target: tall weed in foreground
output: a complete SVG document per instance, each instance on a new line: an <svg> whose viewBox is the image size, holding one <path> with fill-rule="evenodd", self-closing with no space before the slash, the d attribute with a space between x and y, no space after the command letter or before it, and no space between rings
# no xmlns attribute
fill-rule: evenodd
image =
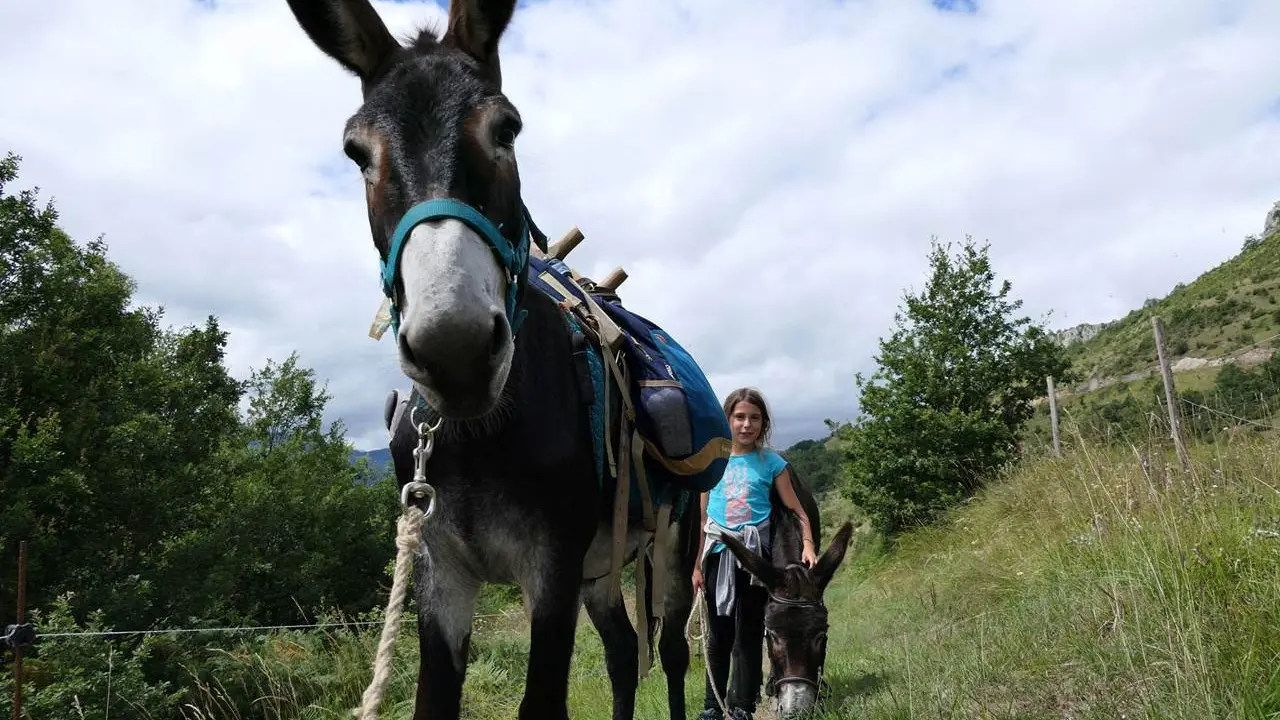
<svg viewBox="0 0 1280 720"><path fill-rule="evenodd" d="M225 648L212 648L186 665L190 698L183 704L183 717L189 720L313 720L350 717L372 675L372 665L380 630L357 627L305 632L278 632L253 636ZM406 704L416 680L417 654L414 617L407 617L395 650L392 672L381 717L409 717L411 705ZM381 613L377 611L362 619L381 620Z"/></svg>

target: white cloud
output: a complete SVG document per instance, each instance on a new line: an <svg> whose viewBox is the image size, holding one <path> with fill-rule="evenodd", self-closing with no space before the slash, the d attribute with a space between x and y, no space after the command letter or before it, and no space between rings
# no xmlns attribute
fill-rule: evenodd
<svg viewBox="0 0 1280 720"><path fill-rule="evenodd" d="M1279 194L1280 5L1271 0L1061 3L985 0L976 14L940 12L925 0L795 3L785 0L601 1L544 0L521 7L502 47L505 86L526 122L519 149L525 197L540 226L553 238L576 223L588 236L571 260L589 274L626 266L625 302L666 327L698 356L721 394L742 383L760 386L772 401L780 444L823 432L823 417L849 419L856 411L852 374L866 370L905 287L921 285L929 237L990 239L996 266L1037 318L1053 308L1055 326L1110 319L1233 255ZM231 332L230 365L238 375L294 350L325 379L358 447L382 445L381 398L402 379L387 340L375 345L364 333L381 298L358 178L340 152L341 125L358 104L358 83L310 44L281 0L168 1L12 0L0 7L0 143L24 156L22 181L55 196L67 228L83 240L105 232L112 256L139 282L139 301L166 305L171 323L193 323L215 313ZM442 15L435 4L377 4L397 34Z"/></svg>

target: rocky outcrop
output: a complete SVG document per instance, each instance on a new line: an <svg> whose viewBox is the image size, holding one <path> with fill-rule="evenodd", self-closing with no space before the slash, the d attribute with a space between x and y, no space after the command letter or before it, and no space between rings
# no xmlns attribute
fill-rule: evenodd
<svg viewBox="0 0 1280 720"><path fill-rule="evenodd" d="M1263 238L1267 238L1274 234L1280 233L1280 201L1277 201L1268 213L1264 222Z"/></svg>
<svg viewBox="0 0 1280 720"><path fill-rule="evenodd" d="M1076 326L1050 333L1050 337L1063 346L1067 346L1077 342L1085 342L1093 338L1101 330L1107 325L1105 323L1095 324L1083 323Z"/></svg>

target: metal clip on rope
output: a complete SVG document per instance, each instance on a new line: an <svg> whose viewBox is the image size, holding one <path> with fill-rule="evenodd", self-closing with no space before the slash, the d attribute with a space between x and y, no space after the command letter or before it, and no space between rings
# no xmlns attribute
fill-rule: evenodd
<svg viewBox="0 0 1280 720"><path fill-rule="evenodd" d="M427 507L424 513L424 520L428 519L434 514L436 507L436 491L426 480L426 464L433 451L434 445L434 434L441 426L444 418L438 418L434 425L429 425L424 421L417 421L418 407L413 407L411 418L418 431L418 444L413 452L414 460L414 478L402 488L401 495L402 506L408 507L411 497L418 499L427 498Z"/></svg>
<svg viewBox="0 0 1280 720"><path fill-rule="evenodd" d="M392 586L374 663L374 674L361 698L361 706L355 710L355 716L361 720L377 720L377 711L389 680L395 642L398 636L403 616L403 607L414 555L424 541L421 534L423 523L433 515L437 507L436 489L426 482L426 466L434 445L434 433L441 427L442 417L433 425L416 421L418 408L414 407L411 419L418 431L418 444L414 451L414 473L412 481L405 484L401 492L403 513L397 521L396 555ZM427 507L420 515L411 510L410 497L417 499L427 498Z"/></svg>

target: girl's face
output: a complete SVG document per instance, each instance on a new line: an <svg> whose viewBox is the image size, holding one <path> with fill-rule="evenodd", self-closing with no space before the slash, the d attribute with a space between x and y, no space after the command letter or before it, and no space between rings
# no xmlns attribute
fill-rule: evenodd
<svg viewBox="0 0 1280 720"><path fill-rule="evenodd" d="M762 429L763 423L763 414L760 408L752 403L745 401L739 401L734 407L730 415L730 423L734 441L738 445L742 447L754 447Z"/></svg>

